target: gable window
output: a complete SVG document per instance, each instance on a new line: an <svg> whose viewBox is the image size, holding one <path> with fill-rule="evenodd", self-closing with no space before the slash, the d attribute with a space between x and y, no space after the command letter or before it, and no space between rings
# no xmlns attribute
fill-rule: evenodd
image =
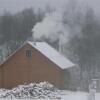
<svg viewBox="0 0 100 100"><path fill-rule="evenodd" d="M26 50L26 57L31 57L32 55L32 51L30 50Z"/></svg>

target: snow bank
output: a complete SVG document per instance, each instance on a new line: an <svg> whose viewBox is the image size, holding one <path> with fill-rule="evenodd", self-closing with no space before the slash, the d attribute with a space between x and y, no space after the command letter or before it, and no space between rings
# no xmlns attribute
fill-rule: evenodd
<svg viewBox="0 0 100 100"><path fill-rule="evenodd" d="M14 88L10 90L4 89L0 89L0 98L15 99L24 99L28 98L33 99L33 98L38 99L42 98L43 99L60 99L61 98L59 94L58 96L59 92L59 90L53 86L53 85L47 82L40 82L39 84L33 83L32 83L25 85L19 85L19 86Z"/></svg>

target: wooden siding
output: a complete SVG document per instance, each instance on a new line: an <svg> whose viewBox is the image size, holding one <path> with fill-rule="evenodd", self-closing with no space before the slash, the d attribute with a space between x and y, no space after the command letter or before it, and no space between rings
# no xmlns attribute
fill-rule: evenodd
<svg viewBox="0 0 100 100"><path fill-rule="evenodd" d="M5 62L0 66L0 87L3 88L11 88L17 86L17 85L26 83L35 82L47 81L53 84L58 87L60 87L62 83L62 69L58 68L60 67L58 66L51 61L37 50L30 45L28 44L25 45L14 54ZM27 57L26 54L26 50L30 50L32 51L32 55L31 57Z"/></svg>

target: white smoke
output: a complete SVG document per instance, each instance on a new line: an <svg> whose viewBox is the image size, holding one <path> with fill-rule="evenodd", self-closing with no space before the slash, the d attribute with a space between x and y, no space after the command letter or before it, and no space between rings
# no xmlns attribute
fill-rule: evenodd
<svg viewBox="0 0 100 100"><path fill-rule="evenodd" d="M45 17L42 22L36 24L32 30L33 34L33 36L35 39L39 39L43 38L48 39L52 42L56 41L58 39L62 41L62 43L65 43L67 40L68 36L67 36L69 32L67 31L69 30L65 30L62 20L62 14L57 12L52 12L54 13L49 14L51 13L45 15ZM61 36L61 39L63 35L63 40L60 39Z"/></svg>

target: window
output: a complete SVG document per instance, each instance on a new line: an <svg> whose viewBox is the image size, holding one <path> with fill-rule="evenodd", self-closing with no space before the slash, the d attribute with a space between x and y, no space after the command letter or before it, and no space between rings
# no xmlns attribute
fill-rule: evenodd
<svg viewBox="0 0 100 100"><path fill-rule="evenodd" d="M2 62L4 57L3 56L3 52L1 48L0 51L0 62Z"/></svg>
<svg viewBox="0 0 100 100"><path fill-rule="evenodd" d="M32 55L32 51L30 50L26 50L26 57L31 57Z"/></svg>

